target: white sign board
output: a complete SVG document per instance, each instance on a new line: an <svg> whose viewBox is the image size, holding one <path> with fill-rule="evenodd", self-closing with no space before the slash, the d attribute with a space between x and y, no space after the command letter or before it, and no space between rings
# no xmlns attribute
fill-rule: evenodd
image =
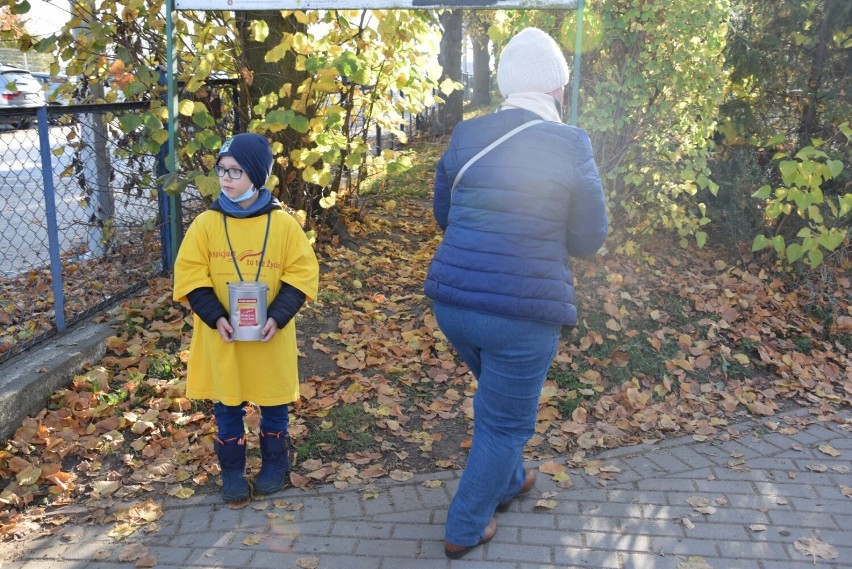
<svg viewBox="0 0 852 569"><path fill-rule="evenodd" d="M451 8L486 9L574 9L578 0L277 0L175 0L175 7L179 10L302 10L315 9L320 10L343 9L428 9Z"/></svg>

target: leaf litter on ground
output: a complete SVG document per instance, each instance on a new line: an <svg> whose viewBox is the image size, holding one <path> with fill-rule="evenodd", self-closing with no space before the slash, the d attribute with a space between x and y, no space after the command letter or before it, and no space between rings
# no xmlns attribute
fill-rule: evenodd
<svg viewBox="0 0 852 569"><path fill-rule="evenodd" d="M566 491L573 485L569 472L595 477L602 486L619 475L618 471L593 457L596 451L687 434L699 440L728 440L744 435L733 426L749 417L765 422L764 430L795 432L816 421L837 421L837 411L850 405L852 285L846 264L834 270L824 291L770 270L748 256L726 262L709 249L687 254L668 251L638 259L611 254L574 263L582 320L565 336L542 393L536 433L526 450L526 458L545 462L541 470ZM366 500L376 492L369 483L382 477L405 481L415 474L462 467L470 438L475 381L441 332L422 289L428 263L441 238L427 200L399 198L390 208L379 202L368 215L353 216L347 228L360 245L356 251L331 241L317 246L322 268L320 297L298 315L303 394L292 413L291 434L296 451L291 485L304 488L322 484L359 488ZM218 466L213 450L212 402L187 400L184 391L191 318L186 306L171 302L170 279L161 278L108 315L115 329L104 357L51 396L44 411L26 420L0 451L0 539L18 539L56 531L56 512L69 514L63 518L113 524L117 537L125 538L152 520L126 519L127 504L147 496L148 509L171 496L183 499L196 492L217 492ZM249 436L249 473L260 469L256 437ZM256 435L260 426L257 410L250 407L246 426ZM808 415L777 415L791 406L808 408ZM832 457L835 450L826 443L818 449ZM748 468L735 458L730 468Z"/></svg>

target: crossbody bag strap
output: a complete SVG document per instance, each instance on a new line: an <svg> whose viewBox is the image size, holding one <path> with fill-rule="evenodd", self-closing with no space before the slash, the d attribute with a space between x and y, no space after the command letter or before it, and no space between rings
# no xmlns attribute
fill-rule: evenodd
<svg viewBox="0 0 852 569"><path fill-rule="evenodd" d="M455 178L451 188L451 194L460 181L463 175L470 166L491 150L521 131L544 121L539 119L535 119L524 123L506 133L483 149L466 162L459 171Z"/></svg>

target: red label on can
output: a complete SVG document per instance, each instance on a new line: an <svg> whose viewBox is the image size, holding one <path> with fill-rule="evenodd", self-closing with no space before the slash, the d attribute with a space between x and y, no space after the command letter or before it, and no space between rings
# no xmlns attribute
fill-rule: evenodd
<svg viewBox="0 0 852 569"><path fill-rule="evenodd" d="M238 299L238 304L239 326L258 326L257 317L257 299L250 298L248 299Z"/></svg>

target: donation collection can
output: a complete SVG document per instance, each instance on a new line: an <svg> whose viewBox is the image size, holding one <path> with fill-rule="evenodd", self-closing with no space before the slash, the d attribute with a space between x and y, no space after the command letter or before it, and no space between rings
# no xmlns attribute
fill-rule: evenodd
<svg viewBox="0 0 852 569"><path fill-rule="evenodd" d="M259 341L262 337L261 331L267 319L267 284L260 282L252 281L228 282L230 313L230 323L234 331L231 338L238 341Z"/></svg>

